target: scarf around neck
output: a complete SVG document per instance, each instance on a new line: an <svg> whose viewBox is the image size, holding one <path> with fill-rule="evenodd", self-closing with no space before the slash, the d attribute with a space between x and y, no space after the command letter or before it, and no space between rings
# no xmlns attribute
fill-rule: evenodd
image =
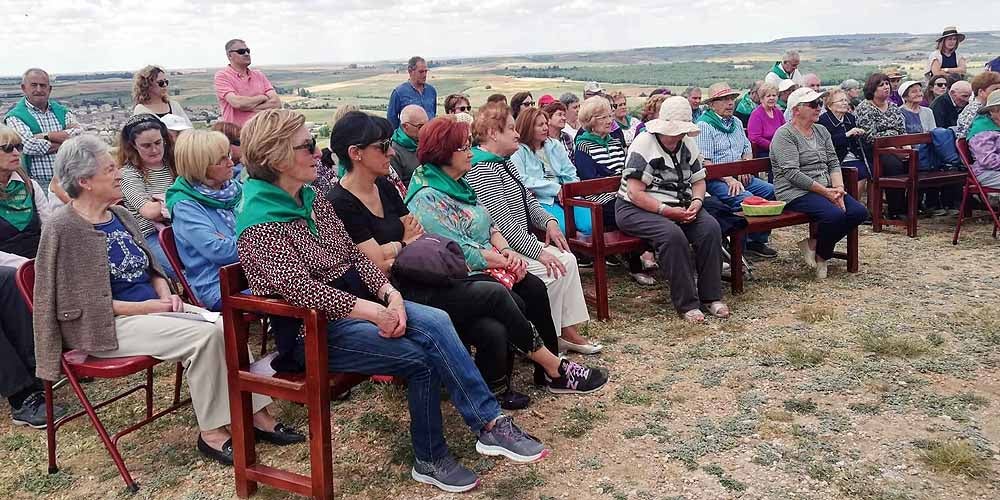
<svg viewBox="0 0 1000 500"><path fill-rule="evenodd" d="M699 122L704 122L721 132L728 134L732 134L736 128L735 120L731 118L729 124L727 125L721 116L719 116L713 109L706 109L698 119Z"/></svg>
<svg viewBox="0 0 1000 500"><path fill-rule="evenodd" d="M597 135L589 131L584 131L583 133L577 136L574 142L577 146L585 142L593 143L601 146L606 149L609 147L611 138L610 134L606 135L603 137Z"/></svg>
<svg viewBox="0 0 1000 500"><path fill-rule="evenodd" d="M974 120L967 134L968 141L970 140L976 135L983 132L993 131L1000 132L1000 127L987 115L979 115Z"/></svg>
<svg viewBox="0 0 1000 500"><path fill-rule="evenodd" d="M786 79L790 79L790 77L781 66L781 61L776 61L770 71L774 73L778 76L783 80Z"/></svg>
<svg viewBox="0 0 1000 500"><path fill-rule="evenodd" d="M25 182L11 178L8 182L7 186L2 189L3 196L0 200L0 218L8 222L19 231L23 231L29 224L33 215L33 200Z"/></svg>
<svg viewBox="0 0 1000 500"><path fill-rule="evenodd" d="M478 202L475 192L464 176L456 180L449 176L437 165L426 163L417 168L412 176L404 202L409 203L418 191L424 188L433 188L460 202L474 206Z"/></svg>
<svg viewBox="0 0 1000 500"><path fill-rule="evenodd" d="M302 200L301 205L291 196L281 188L269 182L251 178L246 183L243 189L242 201L237 207L236 234L238 238L247 228L257 225L275 222L290 222L300 219L305 220L310 231L314 236L318 236L318 229L312 213L312 207L316 196L314 190L308 185L302 187L300 193Z"/></svg>
<svg viewBox="0 0 1000 500"><path fill-rule="evenodd" d="M739 114L744 115L748 115L752 113L759 105L753 101L750 95L750 92L748 91L739 99L736 105L735 111Z"/></svg>
<svg viewBox="0 0 1000 500"><path fill-rule="evenodd" d="M472 154L471 165L474 166L480 163L489 161L501 163L501 164L506 163L507 159L504 157L483 149L478 146L472 148Z"/></svg>
<svg viewBox="0 0 1000 500"><path fill-rule="evenodd" d="M394 132L391 138L392 142L401 146L409 152L415 152L418 146L417 142L403 131L402 125L394 131Z"/></svg>

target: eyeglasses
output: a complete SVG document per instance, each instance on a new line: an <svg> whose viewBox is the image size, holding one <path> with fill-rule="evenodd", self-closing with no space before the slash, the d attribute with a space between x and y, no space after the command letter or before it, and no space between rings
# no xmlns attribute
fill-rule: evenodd
<svg viewBox="0 0 1000 500"><path fill-rule="evenodd" d="M937 87L947 87L947 82L938 82L934 84L936 88Z"/></svg>
<svg viewBox="0 0 1000 500"><path fill-rule="evenodd" d="M464 146L456 150L456 152L462 153L467 152L471 150L471 144L465 144Z"/></svg>
<svg viewBox="0 0 1000 500"><path fill-rule="evenodd" d="M460 106L455 108L455 110L458 112L468 112L472 110L471 106Z"/></svg>
<svg viewBox="0 0 1000 500"><path fill-rule="evenodd" d="M243 48L239 49L235 49L228 52L234 52L241 55L249 55L250 53L250 49L248 48Z"/></svg>
<svg viewBox="0 0 1000 500"><path fill-rule="evenodd" d="M372 146L378 147L382 154L386 154L391 147L392 141L391 137L383 140L367 144L368 145L359 144L353 146L362 149Z"/></svg>
<svg viewBox="0 0 1000 500"><path fill-rule="evenodd" d="M159 87L164 88L168 86L169 84L169 80L167 79L163 79L165 80L160 80L156 81L156 83Z"/></svg>
<svg viewBox="0 0 1000 500"><path fill-rule="evenodd" d="M316 140L313 136L309 141L300 145L292 147L293 150L307 150L311 154L315 154L316 150Z"/></svg>
<svg viewBox="0 0 1000 500"><path fill-rule="evenodd" d="M227 153L227 154L219 158L219 159L216 164L220 164L227 160L231 162L232 161L233 161L232 155L231 153Z"/></svg>
<svg viewBox="0 0 1000 500"><path fill-rule="evenodd" d="M419 131L426 123L415 124L407 122L404 122L408 125L415 128Z"/></svg>
<svg viewBox="0 0 1000 500"><path fill-rule="evenodd" d="M3 151L5 153L12 153L15 149L19 152L23 152L24 146L21 142L17 144L7 144L0 146L0 151Z"/></svg>

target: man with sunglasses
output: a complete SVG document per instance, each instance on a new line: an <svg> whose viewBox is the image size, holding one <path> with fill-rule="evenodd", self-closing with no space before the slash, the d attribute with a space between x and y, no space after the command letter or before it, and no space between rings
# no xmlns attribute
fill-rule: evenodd
<svg viewBox="0 0 1000 500"><path fill-rule="evenodd" d="M945 128L951 128L957 125L959 115L969 102L972 95L972 88L970 83L962 80L953 83L947 93L939 96L929 105L933 112L937 126Z"/></svg>
<svg viewBox="0 0 1000 500"><path fill-rule="evenodd" d="M420 130L429 120L426 112L420 105L410 104L403 108L400 117L401 122L393 134L391 144L395 154L390 157L390 164L405 185L408 186L413 173L420 164L416 154Z"/></svg>
<svg viewBox="0 0 1000 500"><path fill-rule="evenodd" d="M21 164L40 185L48 186L53 176L53 167L56 154L61 144L70 138L83 133L83 128L70 110L49 98L52 90L48 73L42 69L32 68L23 73L21 87L24 96L6 114L5 123L17 132L23 145Z"/></svg>
<svg viewBox="0 0 1000 500"><path fill-rule="evenodd" d="M422 57L415 56L408 59L407 68L409 78L392 91L387 108L387 118L391 125L398 128L401 123L400 113L407 105L416 104L423 108L427 115L428 119L432 119L436 116L437 98L436 88L427 83L428 65Z"/></svg>
<svg viewBox="0 0 1000 500"><path fill-rule="evenodd" d="M229 63L227 67L218 71L214 78L214 85L221 112L221 120L241 126L261 110L280 108L281 102L273 86L261 71L249 68L251 61L250 50L242 39L233 39L226 43L225 48Z"/></svg>

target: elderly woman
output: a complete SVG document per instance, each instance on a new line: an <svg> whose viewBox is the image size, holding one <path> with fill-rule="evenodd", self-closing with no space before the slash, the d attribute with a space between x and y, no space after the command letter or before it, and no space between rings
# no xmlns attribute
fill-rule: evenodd
<svg viewBox="0 0 1000 500"><path fill-rule="evenodd" d="M164 124L153 114L138 114L128 119L121 132L117 154L117 163L122 166L121 177L121 190L124 196L124 204L135 219L157 263L161 265L169 278L174 279L176 275L159 244L158 229L170 224L169 214L164 203L166 190L173 184L175 177L173 162L173 142Z"/></svg>
<svg viewBox="0 0 1000 500"><path fill-rule="evenodd" d="M915 146L919 153L919 169L926 171L939 170L959 165L960 161L956 147L954 133L949 129L937 127L934 111L922 104L923 100L922 83L914 80L901 83L900 92L905 102L900 110L904 118L904 130L909 134L930 133L933 141L929 144L922 144ZM943 216L948 214L949 210L955 210L961 195L961 188L956 186L936 188L922 191L925 197L922 209L933 216Z"/></svg>
<svg viewBox="0 0 1000 500"><path fill-rule="evenodd" d="M542 279L546 285L551 307L552 321L561 332L559 349L591 354L599 352L603 346L589 342L580 335L576 325L590 320L583 295L578 266L556 219L547 212L519 178L516 168L508 157L519 149L519 136L515 128L515 122L507 107L499 104L489 104L479 110L472 128L473 138L479 145L473 148L472 167L465 177L497 228L515 254L527 262L527 271ZM546 231L545 243L540 242L530 231L531 227Z"/></svg>
<svg viewBox="0 0 1000 500"><path fill-rule="evenodd" d="M389 121L358 112L347 116L334 128L331 143L348 172L327 196L357 247L399 285L403 294L416 302L441 309L449 314L463 342L476 348L476 365L504 409L523 409L531 401L528 397L513 391L508 373L508 346L538 362L536 380L544 383L553 392L592 392L601 380L574 380L577 365L564 361L564 367L553 353L557 348L557 336L552 323L544 282L529 273L520 281L521 301L534 311L533 319L538 322L538 336L509 291L489 276L478 273L466 280L456 280L448 287L428 286L393 272L393 264L399 252L424 234L423 227L410 212L385 177L385 159L393 154L363 153L365 145L376 144L392 136ZM421 136L434 141L426 147L422 163L451 162L451 157L460 154L466 158L464 170L468 169L468 149L457 152L450 147L460 148L469 141L468 125L448 117L442 117ZM491 248L485 257L499 257ZM437 234L451 238L453 231L443 234L435 230ZM525 113L538 111L530 108ZM448 141L462 143L456 146Z"/></svg>
<svg viewBox="0 0 1000 500"><path fill-rule="evenodd" d="M905 124L903 116L898 107L888 100L892 91L889 77L882 73L874 73L867 79L864 89L865 100L856 107L857 126L864 130L863 139L863 150L865 157L871 159L875 139L882 137L891 137L905 134ZM906 195L902 190L892 189L885 192L886 201L888 206L888 218L905 219L906 207ZM891 154L884 154L880 156L883 175L890 176L904 173L905 167L899 157ZM873 203L881 203L881 200L869 200L869 207Z"/></svg>
<svg viewBox="0 0 1000 500"><path fill-rule="evenodd" d="M511 97L510 106L512 116L516 119L522 109L533 107L535 103L531 93L529 92L518 92Z"/></svg>
<svg viewBox="0 0 1000 500"><path fill-rule="evenodd" d="M664 100L671 96L669 93L661 93L649 96L643 106L640 116L641 123L637 126L635 136L638 136L641 132L645 130L645 124L650 121L658 117L660 108Z"/></svg>
<svg viewBox="0 0 1000 500"><path fill-rule="evenodd" d="M519 429L501 410L459 338L445 312L404 300L381 271L353 242L331 204L307 185L315 179L316 142L305 125L304 117L288 110L265 110L245 124L241 136L245 163L251 177L244 186L244 206L237 218L237 250L253 293L281 297L296 306L320 310L327 316L328 362L330 371L393 375L407 380L411 438L416 461L410 475L416 480L452 492L468 491L478 485L477 475L454 460L444 440L439 391L442 383L470 429L478 434L477 451L486 455L502 455L520 463L541 460L548 452L541 443ZM349 154L363 156L379 155L385 168L389 140L351 146ZM279 351L304 365L305 356L303 340L296 338L291 342L279 341Z"/></svg>
<svg viewBox="0 0 1000 500"><path fill-rule="evenodd" d="M937 40L936 50L928 54L928 68L926 74L930 76L953 76L959 79L964 76L967 70L967 62L965 58L957 54L958 45L965 40L966 36L958 32L957 27L949 26L944 29L941 36Z"/></svg>
<svg viewBox="0 0 1000 500"><path fill-rule="evenodd" d="M979 114L973 122L968 134L969 148L975 160L972 166L972 171L983 186L1000 190L1000 89L993 91L988 97L985 105L980 108Z"/></svg>
<svg viewBox="0 0 1000 500"><path fill-rule="evenodd" d="M671 300L676 311L688 321L702 323L705 319L702 306L713 316L724 318L730 315L729 309L722 301L721 276L722 266L721 243L722 236L718 222L702 208L706 194L705 175L697 144L691 137L700 134L699 127L691 122L691 107L684 97L669 97L661 106L660 117L647 123L647 133L640 135L629 148L628 166L624 169L616 212L617 225L623 232L643 239L656 249L660 269L670 284ZM696 270L690 267L689 244L694 246Z"/></svg>
<svg viewBox="0 0 1000 500"><path fill-rule="evenodd" d="M243 172L240 137L241 127L231 122L218 121L211 126L209 130L220 132L225 135L230 144L229 151L230 158L234 164L233 171L233 178L242 183L245 179Z"/></svg>
<svg viewBox="0 0 1000 500"><path fill-rule="evenodd" d="M624 138L626 149L635 136L637 127L642 123L639 119L629 114L627 99L623 92L617 91L610 94L611 104L613 111L613 117L617 128L621 130Z"/></svg>
<svg viewBox="0 0 1000 500"><path fill-rule="evenodd" d="M595 96L584 101L578 114L582 132L575 139L575 162L580 179L585 180L620 175L624 167L625 155L625 145L610 134L613 122L611 105L605 97Z"/></svg>
<svg viewBox="0 0 1000 500"><path fill-rule="evenodd" d="M445 114L470 113L472 109L468 97L462 94L449 94L444 101Z"/></svg>
<svg viewBox="0 0 1000 500"><path fill-rule="evenodd" d="M831 136L825 127L818 124L821 95L809 88L801 88L792 93L788 103L792 113L792 121L781 128L775 135L770 152L775 178L776 198L787 203L787 209L807 214L818 225L816 238L808 238L798 243L806 264L815 270L817 279L826 279L828 269L827 261L833 257L835 245L852 230L864 222L868 215L865 207L845 192L843 178Z"/></svg>
<svg viewBox="0 0 1000 500"><path fill-rule="evenodd" d="M121 172L102 141L87 134L62 143L55 162L55 172L72 202L56 211L43 229L36 260L36 284L34 308L37 372L40 379L57 381L62 349L78 349L96 357L152 356L160 360L184 363L196 418L201 431L197 441L197 449L207 457L225 464L232 464L232 445L228 429L230 414L222 320L211 322L201 314L206 310L185 304L172 292L162 270L149 249L143 233L129 212L115 203L121 198ZM264 396L253 396L254 422L259 437L277 444L289 444L305 440L303 435L275 421L264 408L271 402Z"/></svg>
<svg viewBox="0 0 1000 500"><path fill-rule="evenodd" d="M182 106L175 101L169 98L169 82L166 72L158 66L149 65L135 73L133 85L132 96L134 102L133 115L144 114L153 114L161 118L169 114L179 116L190 122Z"/></svg>
<svg viewBox="0 0 1000 500"><path fill-rule="evenodd" d="M849 93L839 89L835 89L825 93L824 102L827 112L820 115L818 123L824 126L830 134L840 165L853 167L858 170L858 177L863 182L859 184L860 192L865 192L864 180L870 178L870 173L861 144L861 138L866 131L857 126L857 118L850 112L851 104Z"/></svg>
<svg viewBox="0 0 1000 500"><path fill-rule="evenodd" d="M778 88L771 83L764 83L758 89L760 105L750 113L747 131L756 158L768 157L771 141L775 133L785 122L783 113L777 106Z"/></svg>
<svg viewBox="0 0 1000 500"><path fill-rule="evenodd" d="M970 83L972 93L972 97L958 116L957 123L954 129L957 138L966 137L972 123L978 116L980 108L985 105L989 95L995 90L1000 89L1000 73L992 71L984 71L972 79Z"/></svg>
<svg viewBox="0 0 1000 500"><path fill-rule="evenodd" d="M171 216L178 253L185 266L184 273L198 301L210 310L221 311L221 295L219 279L219 268L238 261L236 246L234 210L243 197L240 183L233 181L233 163L229 151L230 142L222 133L204 130L192 130L179 138L175 148L175 160L178 176L166 194L166 204Z"/></svg>

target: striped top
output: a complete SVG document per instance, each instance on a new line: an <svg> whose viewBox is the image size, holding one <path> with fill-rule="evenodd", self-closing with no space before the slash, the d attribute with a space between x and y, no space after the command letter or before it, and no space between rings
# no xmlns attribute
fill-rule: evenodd
<svg viewBox="0 0 1000 500"><path fill-rule="evenodd" d="M163 166L157 169L148 170L145 180L142 172L136 167L130 164L126 164L122 168L121 188L124 196L125 207L132 213L144 235L148 236L157 231L154 222L140 215L139 210L145 203L152 201L155 195L162 202L166 191L173 183L175 178L169 167Z"/></svg>
<svg viewBox="0 0 1000 500"><path fill-rule="evenodd" d="M485 208L493 222L494 226L499 230L513 250L531 259L537 260L542 250L542 244L529 229L529 223L536 228L544 230L549 220L555 220L541 205L530 190L526 188L511 161L508 159L504 162L486 160L475 163L465 177L476 193L478 200Z"/></svg>
<svg viewBox="0 0 1000 500"><path fill-rule="evenodd" d="M612 137L607 147L588 141L582 141L577 144L575 152L575 163L580 180L583 180L615 176L620 176L625 164L626 153L618 138Z"/></svg>

